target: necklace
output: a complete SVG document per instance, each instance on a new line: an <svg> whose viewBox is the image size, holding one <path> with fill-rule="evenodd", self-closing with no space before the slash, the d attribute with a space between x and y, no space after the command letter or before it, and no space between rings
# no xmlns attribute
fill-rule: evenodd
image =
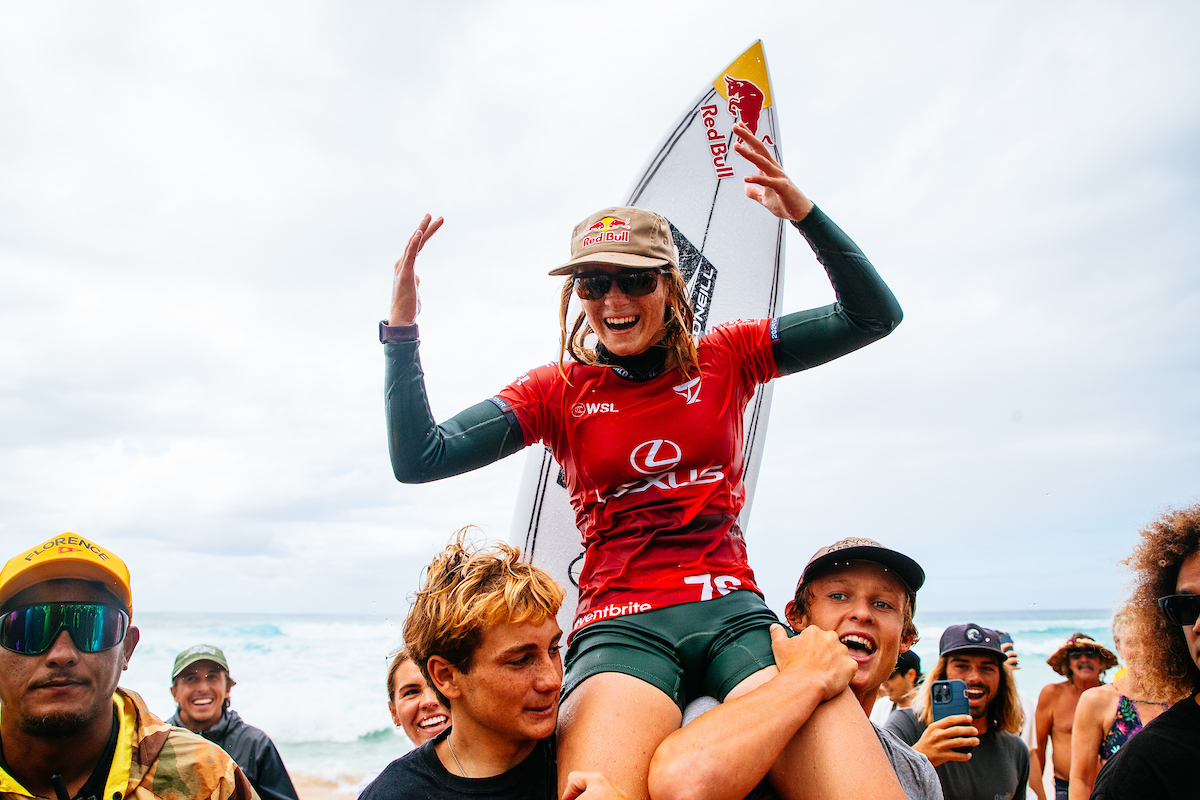
<svg viewBox="0 0 1200 800"><path fill-rule="evenodd" d="M462 768L461 764L457 758L450 740L448 736L446 741L451 754L453 759L458 767L463 777L466 778L465 770Z"/></svg>

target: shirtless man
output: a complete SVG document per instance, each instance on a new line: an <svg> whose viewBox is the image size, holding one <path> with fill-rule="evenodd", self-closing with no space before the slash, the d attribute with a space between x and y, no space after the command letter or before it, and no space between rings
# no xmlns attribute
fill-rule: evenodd
<svg viewBox="0 0 1200 800"><path fill-rule="evenodd" d="M1047 739L1052 743L1055 800L1069 800L1068 784L1071 766L1071 736L1076 708L1082 693L1088 689L1101 685L1103 673L1118 663L1116 656L1109 650L1082 633L1076 632L1046 661L1055 671L1065 676L1068 680L1044 687L1040 694L1035 714L1036 734L1036 747L1031 754L1031 772L1036 782L1043 773L1045 763Z"/></svg>

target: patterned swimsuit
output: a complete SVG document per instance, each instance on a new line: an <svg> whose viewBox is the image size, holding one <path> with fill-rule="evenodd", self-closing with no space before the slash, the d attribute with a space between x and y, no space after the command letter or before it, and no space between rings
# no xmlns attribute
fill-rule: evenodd
<svg viewBox="0 0 1200 800"><path fill-rule="evenodd" d="M1099 754L1102 761L1107 761L1135 734L1144 728L1134 701L1122 694L1119 698L1118 708L1114 721L1100 747Z"/></svg>

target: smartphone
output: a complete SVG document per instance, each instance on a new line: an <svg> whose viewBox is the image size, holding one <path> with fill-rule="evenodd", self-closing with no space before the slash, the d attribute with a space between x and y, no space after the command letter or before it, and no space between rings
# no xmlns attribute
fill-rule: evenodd
<svg viewBox="0 0 1200 800"><path fill-rule="evenodd" d="M966 694L967 688L965 681L955 679L951 680L934 681L931 685L931 705L933 721L936 721L952 715L971 714Z"/></svg>
<svg viewBox="0 0 1200 800"><path fill-rule="evenodd" d="M1001 645L1008 644L1013 645L1014 641L1009 633L1000 631L996 631L998 632Z"/></svg>

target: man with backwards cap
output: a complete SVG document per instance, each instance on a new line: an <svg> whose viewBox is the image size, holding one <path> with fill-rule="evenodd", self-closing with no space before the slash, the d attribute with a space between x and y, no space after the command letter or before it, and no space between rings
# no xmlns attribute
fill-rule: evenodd
<svg viewBox="0 0 1200 800"><path fill-rule="evenodd" d="M226 657L219 647L199 643L179 653L174 662L170 691L177 704L177 712L167 721L172 725L185 728L215 743L227 752L241 768L262 800L300 800L275 745L265 732L242 721L237 712L230 709L230 691L236 682L231 677Z"/></svg>
<svg viewBox="0 0 1200 800"><path fill-rule="evenodd" d="M998 632L972 623L947 627L939 643L940 657L921 690L913 708L896 710L884 727L928 757L937 770L946 800L1024 800L1030 773L1029 749L1020 737L1024 714ZM935 681L960 679L966 683L970 715L952 715L934 722L930 700L931 686Z"/></svg>
<svg viewBox="0 0 1200 800"><path fill-rule="evenodd" d="M116 686L139 640L139 630L131 625L132 600L128 568L117 555L90 540L68 532L18 553L0 571L0 799L53 798L60 800L257 800L244 774L223 750L193 733L168 726L149 711L139 694Z"/></svg>
<svg viewBox="0 0 1200 800"><path fill-rule="evenodd" d="M893 703L888 715L901 708L907 708L911 707L917 691L917 687L922 678L920 660L918 655L911 649L900 654L896 667L892 674L882 685L881 690L886 690L888 698Z"/></svg>
<svg viewBox="0 0 1200 800"><path fill-rule="evenodd" d="M1081 632L1075 632L1046 662L1058 673L1066 677L1067 681L1046 685L1040 693L1035 713L1036 735L1036 747L1032 753L1032 773L1034 781L1040 781L1045 766L1047 738L1052 742L1053 770L1056 800L1068 800L1072 750L1071 738L1076 708L1083 691L1103 684L1103 672L1118 665L1117 655Z"/></svg>
<svg viewBox="0 0 1200 800"><path fill-rule="evenodd" d="M654 800L674 799L737 800L748 795L777 764L801 764L812 795L824 796L820 781L837 782L862 756L834 738L817 736L805 723L823 713L822 697L848 691L863 711L863 725L883 683L894 672L900 653L908 651L918 636L913 620L916 592L924 582L924 571L914 560L867 538L848 538L817 551L805 568L785 612L789 623L800 634L790 639L781 625L772 627L772 643L780 674L748 694L713 708L666 739L653 758L649 784ZM938 778L929 760L887 731L876 727L876 734L908 799L942 799ZM766 786L759 786L753 797L771 796Z"/></svg>

